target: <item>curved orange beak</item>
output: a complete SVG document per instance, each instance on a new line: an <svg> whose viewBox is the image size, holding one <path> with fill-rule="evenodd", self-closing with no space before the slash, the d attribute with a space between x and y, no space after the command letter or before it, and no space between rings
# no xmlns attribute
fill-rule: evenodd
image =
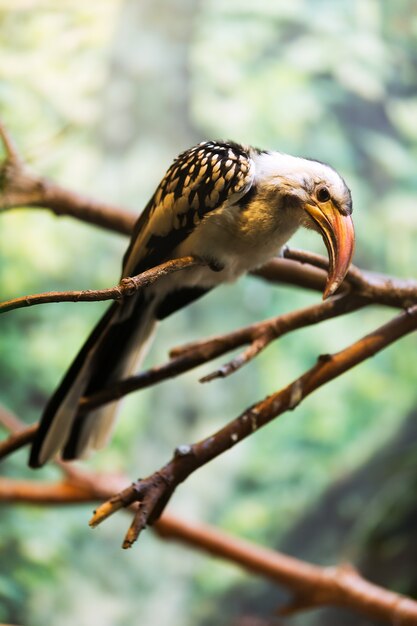
<svg viewBox="0 0 417 626"><path fill-rule="evenodd" d="M321 233L329 255L329 267L328 276L323 295L323 300L334 294L343 281L348 270L354 253L355 237L354 229L352 219L350 215L343 215L333 204L331 200L319 206L307 203L305 209L311 217Z"/></svg>

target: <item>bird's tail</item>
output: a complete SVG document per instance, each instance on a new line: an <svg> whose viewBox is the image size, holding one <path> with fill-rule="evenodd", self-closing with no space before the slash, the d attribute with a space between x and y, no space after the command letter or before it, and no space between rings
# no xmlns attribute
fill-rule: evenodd
<svg viewBox="0 0 417 626"><path fill-rule="evenodd" d="M129 375L144 355L145 347L155 324L154 310L155 304L152 298L145 298L144 294L140 293L124 301L113 303L98 323L76 357L68 371L46 407L32 447L29 462L30 467L40 467L60 451L62 458L68 460L85 456L89 450L102 447L106 442L111 432L115 416L116 404L111 404L79 416L78 407L80 398L105 388L107 384Z"/></svg>

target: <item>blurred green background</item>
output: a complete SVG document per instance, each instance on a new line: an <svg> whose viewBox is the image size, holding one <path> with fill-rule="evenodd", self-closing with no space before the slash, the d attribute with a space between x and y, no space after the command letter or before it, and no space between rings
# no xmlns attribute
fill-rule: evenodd
<svg viewBox="0 0 417 626"><path fill-rule="evenodd" d="M0 0L0 116L16 139L25 158L34 169L78 191L141 211L175 154L205 138L227 138L331 162L352 188L357 234L357 265L403 277L416 275L417 249L417 8L414 1L246 0L90 0ZM184 518L207 521L235 534L325 565L349 559L374 581L407 594L417 594L416 419L416 339L411 336L311 396L302 405L194 475L178 492L169 507ZM129 519L121 513L93 533L86 524L92 507L41 508L17 506L0 508L0 622L25 625L178 626L235 624L241 615L273 615L284 593L232 565L158 539L148 530L131 552L119 549ZM171 382L130 396L124 403L112 444L86 464L96 470L123 471L133 478L153 471L168 459L174 446L208 435L254 401L288 383L313 363L318 354L338 350L395 314L379 307L296 333L269 347L259 358L231 378L200 386L197 378L213 369L213 363ZM0 299L46 290L111 286L117 281L127 240L68 218L57 219L46 211L16 210L0 215ZM39 418L43 405L106 304L51 304L3 315L0 327L0 401L29 424ZM319 301L321 295L267 285L249 276L233 286L223 287L164 323L146 363L162 363L172 346ZM352 613L325 609L287 620L297 626L375 623ZM27 449L2 464L8 476L48 479L58 475L51 466L35 474L26 469ZM299 233L292 245L324 253L322 241L314 233Z"/></svg>

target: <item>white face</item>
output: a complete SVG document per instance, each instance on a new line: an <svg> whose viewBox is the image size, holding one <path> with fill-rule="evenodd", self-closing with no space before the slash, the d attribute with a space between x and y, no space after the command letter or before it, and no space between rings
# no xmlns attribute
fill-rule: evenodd
<svg viewBox="0 0 417 626"><path fill-rule="evenodd" d="M255 164L255 184L258 190L258 204L263 204L264 210L275 218L278 230L289 234L300 226L313 229L321 234L329 255L329 271L323 297L328 297L334 293L340 285L347 272L353 255L355 238L353 224L351 219L352 205L350 191L341 176L329 166L315 161L295 157L277 152L265 153L253 150L251 156Z"/></svg>
<svg viewBox="0 0 417 626"><path fill-rule="evenodd" d="M251 155L255 163L256 171L256 181L269 187L273 187L282 193L300 199L302 206L307 202L319 203L330 199L338 210L344 215L349 215L352 209L350 192L342 177L333 169L329 166L320 162L293 156L277 152L271 152Z"/></svg>

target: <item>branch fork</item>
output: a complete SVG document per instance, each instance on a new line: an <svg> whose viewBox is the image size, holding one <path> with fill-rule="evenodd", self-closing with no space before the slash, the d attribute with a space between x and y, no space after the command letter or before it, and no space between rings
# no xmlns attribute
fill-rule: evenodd
<svg viewBox="0 0 417 626"><path fill-rule="evenodd" d="M136 503L134 518L126 534L122 545L124 549L132 547L139 535L148 525L152 525L159 519L178 485L183 479L180 472L173 470L176 458L184 458L184 455L175 455L173 460L163 468L144 479L139 479L123 490L105 502L95 510L89 524L93 529L110 516L122 508L126 508ZM185 473L184 478L189 474Z"/></svg>

